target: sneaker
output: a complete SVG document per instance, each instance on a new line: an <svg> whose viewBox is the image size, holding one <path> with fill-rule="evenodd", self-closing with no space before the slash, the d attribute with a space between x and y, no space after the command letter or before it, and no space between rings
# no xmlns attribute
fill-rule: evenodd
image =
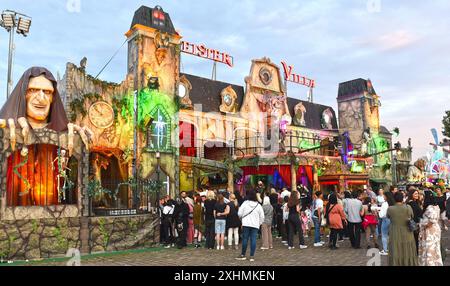
<svg viewBox="0 0 450 286"><path fill-rule="evenodd" d="M220 250L220 246L218 244L217 249L218 250Z"/></svg>
<svg viewBox="0 0 450 286"><path fill-rule="evenodd" d="M314 247L321 247L324 245L321 243L314 243Z"/></svg>
<svg viewBox="0 0 450 286"><path fill-rule="evenodd" d="M308 248L308 246L304 245L300 245L299 247L300 249L304 249Z"/></svg>
<svg viewBox="0 0 450 286"><path fill-rule="evenodd" d="M172 247L170 246L172 245L167 245L163 247L167 249Z"/></svg>
<svg viewBox="0 0 450 286"><path fill-rule="evenodd" d="M344 239L339 239L338 242L344 242Z"/></svg>
<svg viewBox="0 0 450 286"><path fill-rule="evenodd" d="M306 238L310 237L306 234L306 235L303 236Z"/></svg>
<svg viewBox="0 0 450 286"><path fill-rule="evenodd" d="M327 244L323 241L318 242L323 245L325 244Z"/></svg>
<svg viewBox="0 0 450 286"><path fill-rule="evenodd" d="M225 248L223 244L220 248L221 250L225 250Z"/></svg>
<svg viewBox="0 0 450 286"><path fill-rule="evenodd" d="M281 243L285 244L289 243L287 241L282 241Z"/></svg>
<svg viewBox="0 0 450 286"><path fill-rule="evenodd" d="M288 250L294 249L296 247L288 247Z"/></svg>
<svg viewBox="0 0 450 286"><path fill-rule="evenodd" d="M255 261L254 257L250 257L250 260L248 261L253 262Z"/></svg>
<svg viewBox="0 0 450 286"><path fill-rule="evenodd" d="M383 250L378 253L383 256L387 256L388 254L389 253Z"/></svg>
<svg viewBox="0 0 450 286"><path fill-rule="evenodd" d="M259 249L264 250L268 250L270 248L262 247Z"/></svg>
<svg viewBox="0 0 450 286"><path fill-rule="evenodd" d="M270 246L269 249L273 249L273 246Z"/></svg>
<svg viewBox="0 0 450 286"><path fill-rule="evenodd" d="M247 259L245 256L241 255L238 257L234 259L238 260L243 261Z"/></svg>

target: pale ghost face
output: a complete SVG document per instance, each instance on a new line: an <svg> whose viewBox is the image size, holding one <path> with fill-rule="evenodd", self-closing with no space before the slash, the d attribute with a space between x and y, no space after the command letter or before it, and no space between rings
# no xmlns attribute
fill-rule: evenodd
<svg viewBox="0 0 450 286"><path fill-rule="evenodd" d="M54 88L52 82L43 76L38 76L30 79L28 87L26 94L27 108L27 117L30 123L39 124L43 124L47 123L48 118L51 104L53 102L53 98Z"/></svg>

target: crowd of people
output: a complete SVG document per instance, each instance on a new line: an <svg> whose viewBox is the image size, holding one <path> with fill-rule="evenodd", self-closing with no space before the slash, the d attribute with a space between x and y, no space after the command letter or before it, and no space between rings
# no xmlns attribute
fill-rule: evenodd
<svg viewBox="0 0 450 286"><path fill-rule="evenodd" d="M366 249L379 248L379 254L388 256L389 266L437 266L442 265L445 258L445 249L441 244L441 231L446 230L450 215L450 188L443 188L435 186L412 186L405 190L398 190L395 186L386 191L381 189L376 193L370 189L352 191L332 192L324 197L321 191L312 192L302 185L292 192L286 188L279 190L267 188L259 181L256 189L247 191L244 198L239 192L230 193L226 191L204 190L190 193L182 192L176 201L167 196L160 201L161 228L161 242L166 248L175 247L182 248L188 245L210 249L225 250L225 240L228 249L241 250L238 260L246 260L247 247L250 242L250 262L255 260L258 235L261 239L261 250L269 250L274 248L273 238L274 234L290 250L297 247L301 250L308 248L304 239L313 233L313 247L322 247L326 245L332 250L338 250L338 243L348 239L352 248L361 250L363 235ZM327 243L323 241L325 237L329 238Z"/></svg>

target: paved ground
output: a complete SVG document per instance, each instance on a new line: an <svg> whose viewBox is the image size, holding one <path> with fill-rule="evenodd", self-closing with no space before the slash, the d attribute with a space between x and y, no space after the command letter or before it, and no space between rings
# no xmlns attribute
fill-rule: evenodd
<svg viewBox="0 0 450 286"><path fill-rule="evenodd" d="M86 266L93 266L97 265L108 266L242 266L254 265L260 266L366 266L371 257L367 256L367 249L355 250L351 248L348 240L338 244L340 249L332 251L326 247L316 248L312 246L312 237L306 239L308 249L302 250L297 248L293 250L289 250L281 244L280 238L274 240L275 249L262 251L258 248L255 258L256 262L242 261L236 261L234 258L241 252L234 250L215 250L197 249L190 247L182 250L174 249L166 249L160 248L121 253L94 255L81 258L81 265ZM46 261L23 263L21 265L41 265L64 266L67 262L62 260L56 261ZM447 249L450 248L450 232L445 232L443 240ZM387 257L382 256L381 261L382 265L387 265ZM450 266L450 253L448 253L449 259L446 260L446 266ZM366 246L364 238L361 246Z"/></svg>

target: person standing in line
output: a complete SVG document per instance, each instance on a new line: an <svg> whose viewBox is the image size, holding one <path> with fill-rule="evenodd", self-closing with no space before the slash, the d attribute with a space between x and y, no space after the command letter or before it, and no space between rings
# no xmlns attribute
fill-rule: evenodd
<svg viewBox="0 0 450 286"><path fill-rule="evenodd" d="M424 213L419 225L420 230L419 237L419 266L443 266L443 263L441 249L441 228L440 223L441 219L439 202L430 190L425 192L424 209Z"/></svg>
<svg viewBox="0 0 450 286"><path fill-rule="evenodd" d="M362 217L364 214L363 206L361 201L359 198L361 194L358 190L352 193L352 199L348 200L345 207L345 213L347 213L348 227L349 235L351 246L355 249L361 249L360 243L361 239L361 231Z"/></svg>
<svg viewBox="0 0 450 286"><path fill-rule="evenodd" d="M389 229L390 225L390 220L387 216L387 211L390 206L394 206L395 204L395 200L393 194L390 192L384 192L383 197L384 195L384 201L381 206L379 213L381 228L382 244L383 248L380 252L380 255L387 256L388 254Z"/></svg>
<svg viewBox="0 0 450 286"><path fill-rule="evenodd" d="M266 196L263 201L263 206L262 206L264 213L264 222L261 226L262 241L262 245L261 250L273 249L273 242L271 228L273 217L273 208L271 204L270 203L270 198Z"/></svg>
<svg viewBox="0 0 450 286"><path fill-rule="evenodd" d="M278 238L283 238L282 232L283 222L283 202L281 198L281 196L278 200L277 204L274 211L276 218L277 237Z"/></svg>
<svg viewBox="0 0 450 286"><path fill-rule="evenodd" d="M177 247L180 249L187 246L187 237L188 223L189 211L189 207L185 200L186 193L182 191L181 196L181 198L177 198L177 204L175 205L174 214L176 228L178 235L177 243Z"/></svg>
<svg viewBox="0 0 450 286"><path fill-rule="evenodd" d="M205 213L205 232L206 242L205 247L208 249L214 249L215 239L215 227L214 208L216 204L215 195L213 191L208 191L207 193L207 197L204 203Z"/></svg>
<svg viewBox="0 0 450 286"><path fill-rule="evenodd" d="M224 197L223 194L219 193L217 197L217 200L216 204L214 208L215 226L216 239L217 249L219 250L223 250L225 249L224 244L224 239L226 227L226 223L227 215L229 214L230 208L224 201Z"/></svg>
<svg viewBox="0 0 450 286"><path fill-rule="evenodd" d="M379 248L377 235L376 234L376 230L378 225L377 212L377 207L370 198L371 197L367 197L364 202L363 205L363 210L364 212L362 226L364 230L366 235L367 249L370 249L370 239L372 236L373 240L374 248Z"/></svg>
<svg viewBox="0 0 450 286"><path fill-rule="evenodd" d="M287 247L288 241L287 229L289 212L288 206L289 196L285 196L283 200L282 209L282 244L286 245Z"/></svg>
<svg viewBox="0 0 450 286"><path fill-rule="evenodd" d="M260 228L264 221L264 212L261 205L258 203L256 193L256 192L252 190L247 193L248 200L241 205L239 209L238 214L241 219L243 228L242 247L242 251L240 256L235 259L240 260L246 260L246 253L249 239L250 241L250 262L255 261L254 257L256 250L256 245L257 235Z"/></svg>
<svg viewBox="0 0 450 286"><path fill-rule="evenodd" d="M238 202L234 193L230 194L230 201L228 204L230 210L227 219L226 223L228 228L228 243L229 249L231 249L233 244L233 236L234 238L235 249L238 250L239 240L239 229L241 225L241 223L238 215L238 211L239 207Z"/></svg>
<svg viewBox="0 0 450 286"><path fill-rule="evenodd" d="M339 248L336 246L338 233L341 231L346 223L346 218L343 207L337 200L337 196L334 194L329 197L329 201L326 207L326 212L325 212L327 220L327 224L331 230L330 235L330 241L329 245L330 249L335 250Z"/></svg>
<svg viewBox="0 0 450 286"><path fill-rule="evenodd" d="M189 208L188 224L187 235L187 244L192 244L194 243L195 229L193 219L194 206L195 202L190 196L191 194L190 195L185 197L185 201L187 204Z"/></svg>
<svg viewBox="0 0 450 286"><path fill-rule="evenodd" d="M407 200L407 204L412 208L413 212L413 219L416 224L419 224L423 214L422 203L421 205L420 200L419 191L415 188L410 188L409 191L408 199ZM419 247L419 228L417 228L414 232L414 238L415 240L417 253L418 253Z"/></svg>
<svg viewBox="0 0 450 286"><path fill-rule="evenodd" d="M170 248L174 243L173 219L173 215L175 207L173 200L166 198L166 202L164 205L162 215L162 223L165 240L164 243L164 247L166 248Z"/></svg>
<svg viewBox="0 0 450 286"><path fill-rule="evenodd" d="M408 222L413 218L413 209L408 205L403 203L404 199L404 196L402 192L397 192L394 196L396 204L388 208L387 215L391 222L389 232L389 252L388 256L389 266L418 266L418 257L413 232L411 232L408 226Z"/></svg>
<svg viewBox="0 0 450 286"><path fill-rule="evenodd" d="M342 205L347 219L348 217L348 213L346 213L346 205L347 205L349 200L352 199L352 195L350 191L345 191L344 194L344 198L342 201ZM341 231L343 239L349 239L349 233L348 220L346 224L343 224L343 230Z"/></svg>
<svg viewBox="0 0 450 286"><path fill-rule="evenodd" d="M202 199L200 195L197 195L195 199L195 203L193 211L193 220L195 232L194 234L194 238L195 248L199 248L201 247L203 228L204 230L204 219L205 221L204 214L205 216L204 209Z"/></svg>
<svg viewBox="0 0 450 286"><path fill-rule="evenodd" d="M299 238L299 249L306 249L307 247L304 240L302 227L300 219L300 211L301 211L299 194L297 191L293 191L289 199L288 204L289 213L288 220L288 249L294 249L294 234L298 232Z"/></svg>
<svg viewBox="0 0 450 286"><path fill-rule="evenodd" d="M322 201L323 196L322 192L318 191L315 194L315 198L313 202L312 211L312 218L314 225L314 247L321 247L326 243L321 241L321 237L320 232L321 224L323 213L323 205L324 207L323 200Z"/></svg>

